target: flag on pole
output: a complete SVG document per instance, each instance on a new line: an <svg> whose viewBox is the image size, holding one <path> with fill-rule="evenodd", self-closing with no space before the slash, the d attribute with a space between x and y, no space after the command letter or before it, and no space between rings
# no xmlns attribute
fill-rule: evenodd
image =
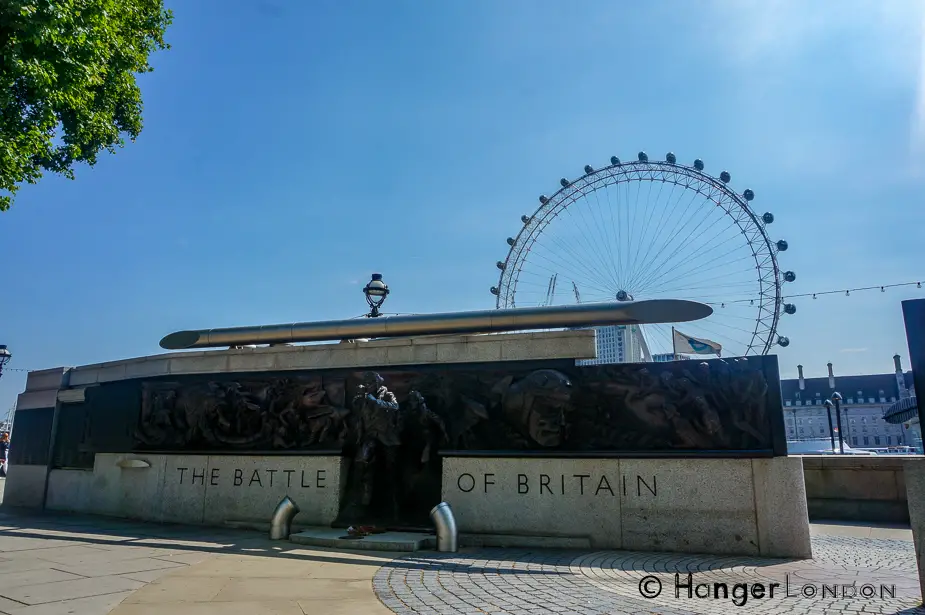
<svg viewBox="0 0 925 615"><path fill-rule="evenodd" d="M721 357L722 346L718 343L704 338L695 338L684 334L673 328L673 342L675 354L714 354Z"/></svg>

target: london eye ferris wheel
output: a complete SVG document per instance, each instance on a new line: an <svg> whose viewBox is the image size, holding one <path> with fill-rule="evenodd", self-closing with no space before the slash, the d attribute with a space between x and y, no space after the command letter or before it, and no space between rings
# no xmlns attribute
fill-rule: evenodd
<svg viewBox="0 0 925 615"><path fill-rule="evenodd" d="M789 247L785 240L772 241L767 228L775 219L771 213L756 215L751 207L756 194L748 188L739 193L730 188L731 176L724 170L716 178L704 172L705 164L698 159L690 166L678 163L675 154L667 154L664 161L652 161L641 151L635 161L623 162L615 156L605 168L584 167L584 174L576 180L560 179L560 188L550 196L540 196L537 211L522 217L520 232L506 240L510 249L505 259L497 262L500 273L499 285L491 288L498 308L653 299L686 299L711 304L715 313L706 319L679 325L684 337L709 342L722 349L721 356L743 356L769 353L775 345L788 346L789 339L776 333L781 314L795 314L795 306L782 300L782 284L796 280L793 271L780 272L777 257ZM672 325L645 325L640 331L650 354L673 354L677 349Z"/></svg>

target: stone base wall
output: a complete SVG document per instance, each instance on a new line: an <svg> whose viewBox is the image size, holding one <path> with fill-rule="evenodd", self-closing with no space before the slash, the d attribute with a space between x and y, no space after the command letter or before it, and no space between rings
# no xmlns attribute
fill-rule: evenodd
<svg viewBox="0 0 925 615"><path fill-rule="evenodd" d="M813 521L847 521L885 523L910 523L904 471L904 464L908 456L882 456L822 455L801 457L803 465L809 516Z"/></svg>
<svg viewBox="0 0 925 615"><path fill-rule="evenodd" d="M594 548L807 558L812 556L801 459L795 458L743 459L557 459L447 457L443 466L443 497L451 506L461 533L534 536L589 537Z"/></svg>
<svg viewBox="0 0 925 615"><path fill-rule="evenodd" d="M282 497L288 495L301 508L296 521L304 525L330 525L337 516L346 476L344 459L333 456L253 456L97 454L93 470L54 470L50 473L47 501L47 509L113 516L160 522L219 525L237 521L268 521Z"/></svg>
<svg viewBox="0 0 925 615"><path fill-rule="evenodd" d="M907 459L904 463L904 470L910 522L913 533L914 545L919 575L920 586L923 598L925 595L925 459L919 458L911 460Z"/></svg>

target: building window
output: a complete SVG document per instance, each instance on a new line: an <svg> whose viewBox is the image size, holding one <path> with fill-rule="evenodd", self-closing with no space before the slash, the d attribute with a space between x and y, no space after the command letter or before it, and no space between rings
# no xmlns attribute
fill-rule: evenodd
<svg viewBox="0 0 925 615"><path fill-rule="evenodd" d="M791 402L790 400L786 400L785 402L785 406L789 407L791 406Z"/></svg>
<svg viewBox="0 0 925 615"><path fill-rule="evenodd" d="M896 401L896 397L895 396L891 396L890 399L891 402L895 402Z"/></svg>
<svg viewBox="0 0 925 615"><path fill-rule="evenodd" d="M854 398L849 398L848 401L849 404L854 404Z"/></svg>
<svg viewBox="0 0 925 615"><path fill-rule="evenodd" d="M875 445L880 445L880 436L874 436L874 441Z"/></svg>
<svg viewBox="0 0 925 615"><path fill-rule="evenodd" d="M875 398L871 397L872 398L868 398L870 404L871 402L871 404L875 403Z"/></svg>
<svg viewBox="0 0 925 615"><path fill-rule="evenodd" d="M869 444L869 437L867 436L863 436L863 440L864 446L868 446Z"/></svg>
<svg viewBox="0 0 925 615"><path fill-rule="evenodd" d="M853 436L852 439L852 443L854 446L858 446L858 438L857 436Z"/></svg>

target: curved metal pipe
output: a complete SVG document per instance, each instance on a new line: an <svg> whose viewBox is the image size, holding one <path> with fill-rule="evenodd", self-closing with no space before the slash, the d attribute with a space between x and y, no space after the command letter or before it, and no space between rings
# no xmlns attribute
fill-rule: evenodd
<svg viewBox="0 0 925 615"><path fill-rule="evenodd" d="M270 536L270 540L281 540L288 539L291 532L291 523L293 518L300 510L298 506L288 496L284 496L276 508L271 519Z"/></svg>
<svg viewBox="0 0 925 615"><path fill-rule="evenodd" d="M455 518L448 503L442 502L430 510L430 517L436 527L437 537L437 550L440 552L448 552L455 553L458 549L458 533Z"/></svg>
<svg viewBox="0 0 925 615"><path fill-rule="evenodd" d="M168 350L270 344L427 335L492 333L541 329L587 327L610 325L676 323L698 320L709 316L714 312L710 306L692 301L667 299L632 302L613 302L527 308L371 318L175 332L164 337L160 342L161 347Z"/></svg>

